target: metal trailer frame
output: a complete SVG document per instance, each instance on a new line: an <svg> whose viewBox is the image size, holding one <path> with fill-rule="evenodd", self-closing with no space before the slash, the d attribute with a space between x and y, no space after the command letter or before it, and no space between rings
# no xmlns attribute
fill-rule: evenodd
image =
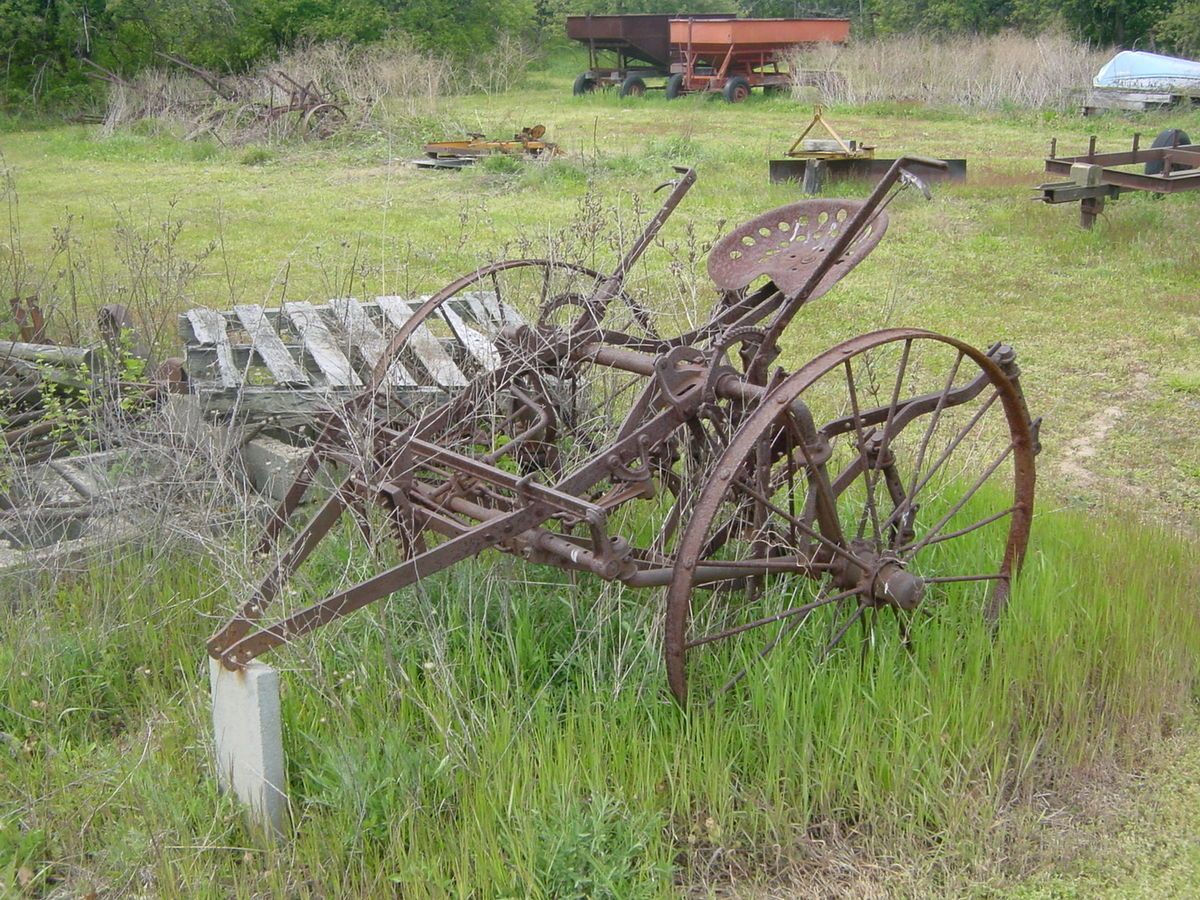
<svg viewBox="0 0 1200 900"><path fill-rule="evenodd" d="M667 98L693 92L721 92L728 102L740 102L748 97L753 88L782 89L791 85L791 75L780 68L784 52L795 47L824 42L844 43L849 36L850 20L846 18L716 20L696 17L671 19L672 76L667 85Z"/></svg>
<svg viewBox="0 0 1200 900"><path fill-rule="evenodd" d="M1080 202L1080 227L1091 229L1108 199L1117 199L1122 192L1144 191L1160 194L1169 194L1200 189L1200 143L1144 149L1140 147L1141 134L1134 134L1130 151L1097 153L1097 136L1090 136L1087 154L1079 156L1061 157L1057 155L1057 139L1052 140L1048 156L1045 160L1045 172L1069 176L1070 181L1045 183L1035 188L1041 194L1034 199L1051 204ZM1161 170L1156 173L1126 171L1121 167L1147 165Z"/></svg>

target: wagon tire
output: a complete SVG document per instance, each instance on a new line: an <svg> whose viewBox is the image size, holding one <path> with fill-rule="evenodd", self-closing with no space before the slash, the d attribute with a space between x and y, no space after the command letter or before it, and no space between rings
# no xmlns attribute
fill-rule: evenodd
<svg viewBox="0 0 1200 900"><path fill-rule="evenodd" d="M683 89L684 76L680 72L670 76L667 81L665 87L665 93L666 99L671 100L675 99L682 95Z"/></svg>
<svg viewBox="0 0 1200 900"><path fill-rule="evenodd" d="M626 97L640 97L644 95L646 91L646 86L644 81L640 76L634 75L629 75L622 83L619 89L619 96L623 98Z"/></svg>
<svg viewBox="0 0 1200 900"><path fill-rule="evenodd" d="M741 76L735 76L727 81L724 87L723 92L724 99L728 102L733 103L737 103L742 102L750 96L751 90L751 86L748 80Z"/></svg>
<svg viewBox="0 0 1200 900"><path fill-rule="evenodd" d="M587 73L581 73L574 81L572 92L574 96L582 96L591 94L596 90L597 84L596 80Z"/></svg>
<svg viewBox="0 0 1200 900"><path fill-rule="evenodd" d="M1151 145L1151 149L1157 149L1175 146L1182 146L1190 144L1190 140L1186 132L1176 128L1168 128L1159 133ZM1163 170L1163 161L1154 160L1146 163L1144 169L1145 175L1161 175Z"/></svg>

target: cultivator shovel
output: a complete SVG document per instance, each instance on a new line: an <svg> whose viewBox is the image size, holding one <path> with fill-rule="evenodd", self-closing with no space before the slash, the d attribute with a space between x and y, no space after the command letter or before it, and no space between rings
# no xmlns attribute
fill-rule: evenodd
<svg viewBox="0 0 1200 900"><path fill-rule="evenodd" d="M826 350L790 374L774 366L785 330L802 307L824 294L870 253L886 232L890 199L916 178L908 169L941 164L938 160L900 159L866 200L811 200L785 205L743 224L712 247L707 268L720 296L708 323L672 338L659 335L651 311L626 293L626 276L696 179L682 168L667 200L610 275L552 259L516 259L486 266L430 296L393 335L366 391L326 420L310 459L261 537L260 549L273 563L251 598L209 641L209 653L230 669L488 549L646 589L665 600L664 651L669 689L682 705L690 695L716 696L764 666L772 654L806 652L821 658L838 649L856 623L890 609L905 628L911 612L943 602L972 602L993 619L1002 610L1026 548L1033 508L1036 427L1027 410L1012 349L1000 343L985 351L928 330L893 328L861 335ZM385 523L397 556L382 571L271 622L264 617L273 599L343 515ZM414 341L438 339L469 378L423 406L395 396L391 371L421 365ZM332 476L333 486L306 522L298 514L306 495ZM442 314L474 307L479 315Z"/></svg>

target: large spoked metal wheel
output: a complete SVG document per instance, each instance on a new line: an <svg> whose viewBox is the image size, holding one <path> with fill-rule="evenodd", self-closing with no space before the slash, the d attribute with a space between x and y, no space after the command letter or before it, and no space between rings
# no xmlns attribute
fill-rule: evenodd
<svg viewBox="0 0 1200 900"><path fill-rule="evenodd" d="M713 467L680 540L666 607L665 653L670 689L682 705L690 695L712 700L765 667L823 660L872 625L881 611L893 611L907 642L912 612L965 603L992 617L1002 609L1027 545L1033 506L1035 440L1009 348L997 347L987 354L953 339L921 330L891 329L859 337L828 350L776 387L743 423Z"/></svg>

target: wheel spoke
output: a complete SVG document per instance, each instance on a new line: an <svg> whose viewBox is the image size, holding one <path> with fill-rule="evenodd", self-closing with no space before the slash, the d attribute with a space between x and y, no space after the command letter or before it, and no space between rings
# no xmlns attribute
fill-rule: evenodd
<svg viewBox="0 0 1200 900"><path fill-rule="evenodd" d="M791 618L782 625L770 642L759 651L758 660L764 660L779 645L786 636L800 626L816 607L814 604L809 604L809 608ZM747 664L718 688L708 703L709 707L713 705L719 696L726 693L747 675L751 665ZM844 599L844 595L824 598L823 603L832 603L840 599Z"/></svg>
<svg viewBox="0 0 1200 900"><path fill-rule="evenodd" d="M1006 449L994 460L961 498L955 504L926 534L920 541L915 544L909 554L910 558L926 546L940 531L963 507L1011 454L1016 446L1010 442Z"/></svg>
<svg viewBox="0 0 1200 900"><path fill-rule="evenodd" d="M855 381L850 360L845 360L844 366L848 392L851 403L859 456L864 460L865 468L869 469L865 436L863 428ZM868 515L874 530L874 535L877 540L881 539L882 532L873 492L873 483L869 478L865 478L867 490L866 495L866 508L864 516L860 519L858 530L858 537L862 538L866 522Z"/></svg>
<svg viewBox="0 0 1200 900"><path fill-rule="evenodd" d="M895 509L885 524L889 527L897 522L905 510L911 507L916 497L928 484L965 438L974 428L990 408L999 396L998 390L993 392L988 399L956 435L914 490L910 492L904 504ZM1012 451L1012 444L1007 450Z"/></svg>
<svg viewBox="0 0 1200 900"><path fill-rule="evenodd" d="M1008 575L1000 573L986 574L931 577L921 579L927 584L936 584L985 581L998 580L1006 580Z"/></svg>
<svg viewBox="0 0 1200 900"><path fill-rule="evenodd" d="M1011 507L981 519L970 525L952 532L945 533L925 542L925 546L930 546L963 536L1010 515L1015 511L1016 507ZM903 546L897 549L896 553L905 553L918 546L914 543Z"/></svg>
<svg viewBox="0 0 1200 900"><path fill-rule="evenodd" d="M827 538L819 532L811 528L801 520L791 515L786 511L776 505L739 479L735 484L765 506L769 510L783 517L790 522L804 535L818 542L837 555L860 567L865 565L853 553Z"/></svg>
<svg viewBox="0 0 1200 900"><path fill-rule="evenodd" d="M861 602L854 613L837 631L818 656L818 662L822 662L827 658L829 654L843 638L852 626L856 622L861 618L869 607L865 602Z"/></svg>
<svg viewBox="0 0 1200 900"><path fill-rule="evenodd" d="M718 632L687 642L684 648L689 649L723 639L788 618L800 615L807 615L817 608L843 600L857 593L859 589L855 588L829 597L819 599L803 605L792 608L776 614Z"/></svg>
<svg viewBox="0 0 1200 900"><path fill-rule="evenodd" d="M915 497L917 480L920 476L928 446L954 384L955 379L964 357L964 353L960 350L951 368L945 384L934 410L931 414L930 420L919 446L914 465L912 479L909 492L909 498Z"/></svg>
<svg viewBox="0 0 1200 900"><path fill-rule="evenodd" d="M891 431L909 359L912 343L912 338L905 341L896 377L875 463L865 467L865 477L870 484L868 491L870 497L874 498L875 489L881 470L881 462L885 459L892 435ZM882 541L882 530L877 530L876 539Z"/></svg>

